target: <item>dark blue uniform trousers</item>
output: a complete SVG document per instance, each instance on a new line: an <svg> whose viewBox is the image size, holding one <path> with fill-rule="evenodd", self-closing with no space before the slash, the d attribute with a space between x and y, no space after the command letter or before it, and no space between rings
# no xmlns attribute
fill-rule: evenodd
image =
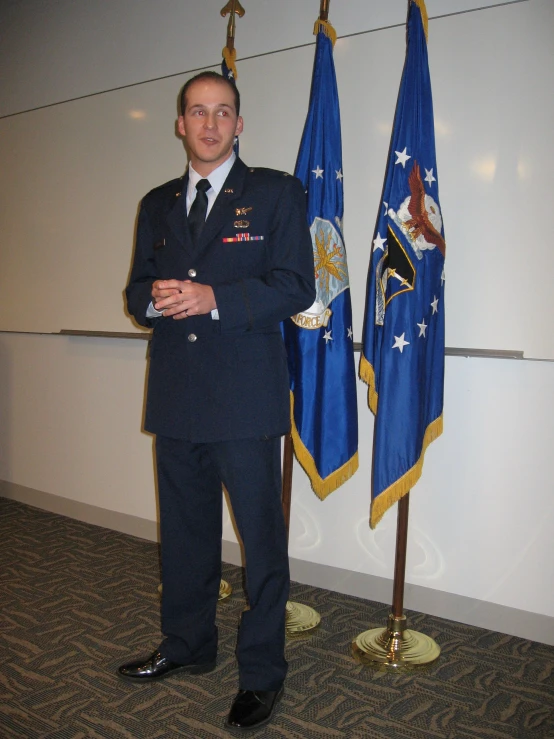
<svg viewBox="0 0 554 739"><path fill-rule="evenodd" d="M246 563L246 584L249 607L242 615L236 650L239 668L239 686L246 690L278 690L286 675L287 665L284 657L285 611L289 590L288 546L281 500L281 472L280 437L207 443L196 443L157 435L156 449L161 530L162 578L162 631L165 637L159 651L169 659L182 664L199 663L214 660L217 649L217 631L215 619L221 576L222 482L228 491L235 519L244 548Z"/></svg>

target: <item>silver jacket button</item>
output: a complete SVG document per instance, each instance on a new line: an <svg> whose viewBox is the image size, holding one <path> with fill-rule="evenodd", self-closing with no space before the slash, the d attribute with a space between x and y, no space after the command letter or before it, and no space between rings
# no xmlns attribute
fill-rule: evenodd
<svg viewBox="0 0 554 739"><path fill-rule="evenodd" d="M192 278L196 277L197 275L196 269L192 268L188 270L188 276Z"/></svg>
<svg viewBox="0 0 554 739"><path fill-rule="evenodd" d="M194 342L198 339L197 338L196 334L192 333L187 336L189 342Z"/></svg>

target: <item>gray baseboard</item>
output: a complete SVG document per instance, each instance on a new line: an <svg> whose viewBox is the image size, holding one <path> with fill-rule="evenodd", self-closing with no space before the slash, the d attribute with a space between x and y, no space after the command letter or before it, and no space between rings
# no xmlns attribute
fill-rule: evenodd
<svg viewBox="0 0 554 739"><path fill-rule="evenodd" d="M159 527L157 522L126 514L108 510L92 505L44 492L6 481L0 480L0 497L16 500L34 507L81 521L117 531L152 541L159 541Z"/></svg>
<svg viewBox="0 0 554 739"><path fill-rule="evenodd" d="M407 609L418 611L443 618L547 644L554 646L554 617L508 607L455 594L406 583L404 602ZM115 512L8 482L0 480L0 496L18 501L41 509L152 541L158 541L159 531L157 522L122 513ZM297 559L290 558L291 579L297 582L383 603L390 603L392 598L392 580ZM224 561L240 566L242 562L241 547L235 542L223 541L222 557Z"/></svg>

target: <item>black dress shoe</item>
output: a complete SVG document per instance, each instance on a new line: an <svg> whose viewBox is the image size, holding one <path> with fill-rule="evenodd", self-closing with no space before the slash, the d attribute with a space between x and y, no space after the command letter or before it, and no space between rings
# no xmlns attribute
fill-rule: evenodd
<svg viewBox="0 0 554 739"><path fill-rule="evenodd" d="M124 679L136 682L148 682L162 679L172 674L183 673L194 675L210 672L216 667L216 660L199 664L192 664L184 665L173 662L163 656L158 652L154 652L150 657L124 664L118 668L118 675Z"/></svg>
<svg viewBox="0 0 554 739"><path fill-rule="evenodd" d="M225 725L229 729L244 731L255 729L266 724L271 720L275 707L282 696L284 691L283 686L277 691L258 691L240 690L234 700Z"/></svg>

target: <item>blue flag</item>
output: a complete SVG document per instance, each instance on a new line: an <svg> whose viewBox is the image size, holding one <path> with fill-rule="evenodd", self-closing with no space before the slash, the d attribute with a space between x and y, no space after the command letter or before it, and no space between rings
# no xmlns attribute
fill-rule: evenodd
<svg viewBox="0 0 554 739"><path fill-rule="evenodd" d="M389 507L407 493L420 477L426 448L442 431L444 371L444 267L445 245L438 190L432 98L427 53L427 16L424 0L410 0L407 39L407 54L400 87L382 198L373 241L369 273L360 375L369 385L369 406L375 414L371 522L373 528Z"/></svg>
<svg viewBox="0 0 554 739"><path fill-rule="evenodd" d="M312 237L317 294L315 303L309 310L294 316L282 325L289 358L291 397L292 436L296 455L309 477L314 491L322 499L352 476L358 467L358 438L355 370L351 302L346 254L342 234L343 202L343 179L339 104L333 58L333 45L336 35L330 23L318 21L316 25L317 42L308 114L300 146L295 173L304 185L307 195L307 218Z"/></svg>
<svg viewBox="0 0 554 739"><path fill-rule="evenodd" d="M224 47L222 51L222 57L221 72L222 76L229 80L236 85L236 79L238 76L235 63L236 57L236 50Z"/></svg>
<svg viewBox="0 0 554 739"><path fill-rule="evenodd" d="M236 49L229 49L227 46L222 49L222 55L221 72L222 76L229 80L232 84L236 86L236 80L238 76L235 62L236 58ZM239 156L239 140L236 136L233 148L236 155Z"/></svg>

